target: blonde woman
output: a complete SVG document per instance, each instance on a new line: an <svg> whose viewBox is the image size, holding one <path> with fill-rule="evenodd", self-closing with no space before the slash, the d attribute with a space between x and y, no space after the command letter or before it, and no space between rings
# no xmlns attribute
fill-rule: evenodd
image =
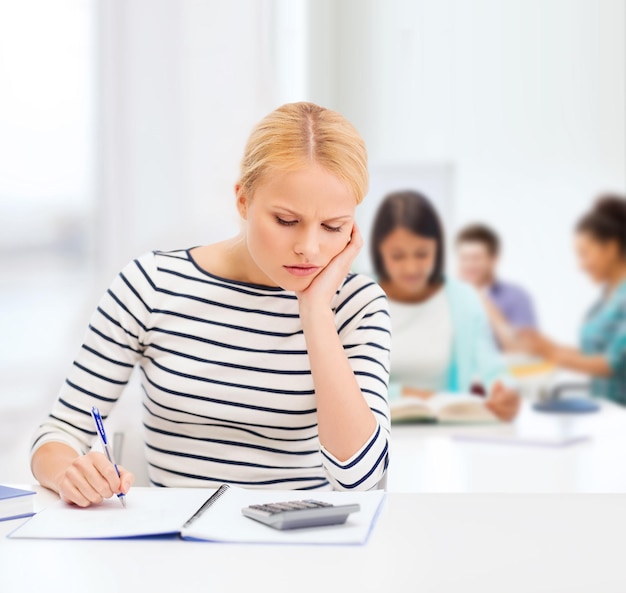
<svg viewBox="0 0 626 593"><path fill-rule="evenodd" d="M89 409L96 404L106 418L137 364L142 378L146 452L151 482L159 486L214 487L222 481L253 488L322 489L371 489L384 477L388 462L389 420L387 397L390 327L386 298L377 283L348 271L363 242L354 221L355 209L368 189L366 148L355 128L338 113L307 103L287 104L266 116L251 134L242 161L240 178L235 187L237 209L243 222L241 234L223 242L179 251L147 253L126 266L105 294L92 318L86 337L51 414L34 435L32 469L41 484L59 493L63 500L84 507L130 489L134 476L122 468L119 477L104 455L89 451L95 432Z"/></svg>

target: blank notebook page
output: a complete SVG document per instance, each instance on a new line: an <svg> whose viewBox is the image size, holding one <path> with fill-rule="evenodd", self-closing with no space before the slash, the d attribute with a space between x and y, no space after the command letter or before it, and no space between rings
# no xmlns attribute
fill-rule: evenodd
<svg viewBox="0 0 626 593"><path fill-rule="evenodd" d="M29 520L9 536L13 538L70 539L102 539L136 537L151 535L177 534L185 522L216 489L141 488L132 488L126 497L127 509L123 508L121 503L116 496L104 501L101 505L90 507L84 509L59 501L48 507Z"/></svg>

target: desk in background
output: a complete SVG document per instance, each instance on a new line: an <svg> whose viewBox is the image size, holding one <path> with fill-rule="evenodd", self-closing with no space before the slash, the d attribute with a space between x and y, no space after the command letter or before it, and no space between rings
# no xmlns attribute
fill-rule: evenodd
<svg viewBox="0 0 626 593"><path fill-rule="evenodd" d="M514 423L508 426L499 425L465 426L437 425L393 425L387 489L391 492L502 492L518 493L531 492L560 493L591 492L626 492L626 409L610 402L601 402L600 412L581 415L548 414L533 411L529 402L524 400L520 414ZM466 442L455 440L452 435L461 433L487 436L504 431L530 435L534 430L590 434L590 441L559 448L536 446Z"/></svg>

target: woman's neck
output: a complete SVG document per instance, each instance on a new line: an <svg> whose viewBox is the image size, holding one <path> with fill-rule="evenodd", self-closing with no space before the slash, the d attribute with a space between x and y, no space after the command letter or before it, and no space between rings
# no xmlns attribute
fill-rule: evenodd
<svg viewBox="0 0 626 593"><path fill-rule="evenodd" d="M606 284L608 290L611 292L624 281L626 280L626 260L621 260L609 274Z"/></svg>
<svg viewBox="0 0 626 593"><path fill-rule="evenodd" d="M249 252L245 237L239 235L230 239L217 243L197 248L193 252L194 258L199 266L209 273L231 280L263 286L278 286L261 271L252 258Z"/></svg>
<svg viewBox="0 0 626 593"><path fill-rule="evenodd" d="M428 284L416 291L407 291L389 281L382 281L380 284L387 296L390 300L408 304L418 304L426 301L434 295L439 290L443 283Z"/></svg>

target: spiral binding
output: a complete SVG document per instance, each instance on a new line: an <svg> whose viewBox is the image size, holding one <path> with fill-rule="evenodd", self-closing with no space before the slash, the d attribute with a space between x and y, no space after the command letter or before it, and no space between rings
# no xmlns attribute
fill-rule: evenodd
<svg viewBox="0 0 626 593"><path fill-rule="evenodd" d="M226 484L222 484L215 493L208 498L202 505L186 522L182 528L186 528L199 517L228 491L230 485Z"/></svg>

